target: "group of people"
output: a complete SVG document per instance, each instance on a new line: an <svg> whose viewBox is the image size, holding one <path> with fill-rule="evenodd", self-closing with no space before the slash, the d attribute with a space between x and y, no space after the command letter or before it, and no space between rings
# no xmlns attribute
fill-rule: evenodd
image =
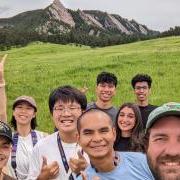
<svg viewBox="0 0 180 180"><path fill-rule="evenodd" d="M12 134L10 127L6 124L6 102L4 73L4 58L0 64L0 158L0 179L26 179L31 180L35 179L42 180L54 179L71 180L79 179L86 180L105 179L151 180L155 179L164 180L176 180L180 179L180 103L168 103L158 107L149 104L148 99L150 92L152 80L151 77L145 74L139 74L132 78L132 86L137 99L136 103L125 103L117 109L112 103L112 99L115 94L118 80L114 74L107 72L100 73L97 77L96 92L97 98L96 102L88 103L85 94L76 88L68 85L59 87L53 90L49 96L49 110L56 129L54 133L49 135L43 132L37 131L36 113L38 108L34 99L28 96L19 96L13 103L11 124L14 130Z"/></svg>

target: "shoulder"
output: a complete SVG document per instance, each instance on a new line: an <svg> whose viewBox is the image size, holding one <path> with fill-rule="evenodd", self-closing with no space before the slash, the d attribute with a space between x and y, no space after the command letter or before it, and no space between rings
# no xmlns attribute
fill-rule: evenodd
<svg viewBox="0 0 180 180"><path fill-rule="evenodd" d="M136 167L136 168L141 170L150 171L149 168L147 161L147 159L146 155L140 152L120 152L120 160L122 156L122 161L123 159L125 163L129 165L128 166Z"/></svg>
<svg viewBox="0 0 180 180"><path fill-rule="evenodd" d="M149 104L147 107L147 108L152 109L152 110L157 108L159 106Z"/></svg>
<svg viewBox="0 0 180 180"><path fill-rule="evenodd" d="M140 167L145 167L149 166L147 164L147 159L145 154L138 152L120 152L120 161L122 158L122 162L123 160L126 164L138 167L142 166Z"/></svg>
<svg viewBox="0 0 180 180"><path fill-rule="evenodd" d="M146 155L140 152L116 152L121 155L119 156L122 156L126 158L133 158L131 159L135 158L142 159L146 158Z"/></svg>
<svg viewBox="0 0 180 180"><path fill-rule="evenodd" d="M122 158L122 162L123 161L125 162L123 163L127 170L128 168L129 170L133 175L134 173L134 176L141 177L143 179L149 179L154 180L153 176L149 168L147 161L146 155L142 153L136 152L120 152L120 163Z"/></svg>
<svg viewBox="0 0 180 180"><path fill-rule="evenodd" d="M54 133L49 135L43 138L39 141L37 143L34 148L34 149L37 148L41 148L45 146L47 148L48 147L52 147L52 144L53 146L56 142L57 132Z"/></svg>
<svg viewBox="0 0 180 180"><path fill-rule="evenodd" d="M41 131L35 130L36 133L39 138L43 138L49 135L48 134L48 133Z"/></svg>
<svg viewBox="0 0 180 180"><path fill-rule="evenodd" d="M97 107L95 103L96 102L91 102L87 104L87 106L86 110L88 110L92 108L96 108Z"/></svg>

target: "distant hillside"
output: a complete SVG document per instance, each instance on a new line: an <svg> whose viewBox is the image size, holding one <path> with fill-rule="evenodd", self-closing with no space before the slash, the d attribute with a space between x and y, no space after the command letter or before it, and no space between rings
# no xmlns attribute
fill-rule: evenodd
<svg viewBox="0 0 180 180"><path fill-rule="evenodd" d="M88 43L88 41L97 41L95 47L100 41L100 45L103 40L107 42L102 45L118 44L130 41L131 42L135 40L144 39L154 37L159 34L159 32L151 30L144 25L140 24L134 20L130 21L124 18L119 15L113 14L109 14L106 12L91 10L79 10L75 11L65 8L62 3L58 0L54 0L54 2L50 5L44 9L35 10L21 13L13 17L9 18L0 19L0 33L4 33L7 34L7 30L11 34L18 33L20 34L31 33L31 35L25 35L31 39L32 33L43 36L43 38L36 38L36 40L44 39L42 40L59 43L66 42L74 42L82 44L93 45L93 43ZM107 44L108 41L112 43ZM87 40L81 40L83 39L89 39Z"/></svg>

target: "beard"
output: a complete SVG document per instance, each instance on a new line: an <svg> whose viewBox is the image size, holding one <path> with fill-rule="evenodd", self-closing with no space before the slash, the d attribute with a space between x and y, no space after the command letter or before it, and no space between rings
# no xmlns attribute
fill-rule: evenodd
<svg viewBox="0 0 180 180"><path fill-rule="evenodd" d="M178 169L168 168L170 169L161 169L162 162L175 162L180 163L180 155L174 156L166 155L162 156L158 156L156 159L156 161L154 160L155 161L154 163L152 159L147 153L147 159L149 167L155 179L156 180L180 180L180 169L176 170Z"/></svg>

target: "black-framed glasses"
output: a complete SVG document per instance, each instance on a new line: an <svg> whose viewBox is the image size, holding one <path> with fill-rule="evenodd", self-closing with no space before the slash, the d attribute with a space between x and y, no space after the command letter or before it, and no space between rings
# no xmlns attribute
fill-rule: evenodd
<svg viewBox="0 0 180 180"><path fill-rule="evenodd" d="M78 106L66 107L61 107L57 106L59 107L54 107L53 109L54 111L58 111L60 113L65 113L63 112L67 111L71 113L77 112L75 111L80 109L82 108Z"/></svg>

